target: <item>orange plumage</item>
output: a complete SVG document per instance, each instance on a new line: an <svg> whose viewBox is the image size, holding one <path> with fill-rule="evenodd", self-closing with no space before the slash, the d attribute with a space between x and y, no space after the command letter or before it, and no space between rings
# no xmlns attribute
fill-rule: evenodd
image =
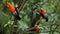
<svg viewBox="0 0 60 34"><path fill-rule="evenodd" d="M45 13L46 15L46 11L43 9L42 8L40 13L44 15Z"/></svg>
<svg viewBox="0 0 60 34"><path fill-rule="evenodd" d="M37 25L35 27L34 25L34 30L38 32L40 29Z"/></svg>
<svg viewBox="0 0 60 34"><path fill-rule="evenodd" d="M11 12L13 13L15 10L15 8L11 3L7 2L7 4L9 7Z"/></svg>

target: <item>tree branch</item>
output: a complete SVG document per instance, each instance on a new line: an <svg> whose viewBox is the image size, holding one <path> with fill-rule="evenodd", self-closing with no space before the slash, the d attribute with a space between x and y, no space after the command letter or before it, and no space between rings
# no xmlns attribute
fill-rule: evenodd
<svg viewBox="0 0 60 34"><path fill-rule="evenodd" d="M19 6L18 12L20 12L21 11L23 7L26 2L26 0L22 0L24 1L22 2L20 8Z"/></svg>

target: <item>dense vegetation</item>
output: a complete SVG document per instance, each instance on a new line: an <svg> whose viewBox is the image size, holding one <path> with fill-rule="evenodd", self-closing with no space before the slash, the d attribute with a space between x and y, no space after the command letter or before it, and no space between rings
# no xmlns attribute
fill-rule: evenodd
<svg viewBox="0 0 60 34"><path fill-rule="evenodd" d="M35 24L35 22L40 24L38 25L40 28L40 32L39 33L35 32L32 33L34 34L60 34L60 0L4 0L0 0L0 34L27 34L31 33L29 30L30 29L32 29L32 25L30 25L34 22ZM19 15L21 18L21 20L16 20L12 15L9 9L6 4L7 1L8 1L12 4L19 9ZM41 17L36 14L37 12L40 13L40 10L42 6L46 11L48 14L49 21L47 22L46 23L44 19L41 18L43 17ZM33 20L36 19L37 19L38 20ZM36 17L37 17L38 18L36 18Z"/></svg>

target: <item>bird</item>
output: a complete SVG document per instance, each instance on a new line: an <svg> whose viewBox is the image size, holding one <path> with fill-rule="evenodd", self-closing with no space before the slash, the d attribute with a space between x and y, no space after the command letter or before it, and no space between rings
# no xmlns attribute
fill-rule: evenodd
<svg viewBox="0 0 60 34"><path fill-rule="evenodd" d="M42 8L41 9L40 14L42 17L43 18L47 21L45 22L48 22L48 16L46 11Z"/></svg>
<svg viewBox="0 0 60 34"><path fill-rule="evenodd" d="M10 11L17 20L21 20L21 17L20 19L19 14L16 7L11 4L10 2L6 2L7 6L9 7Z"/></svg>
<svg viewBox="0 0 60 34"><path fill-rule="evenodd" d="M35 25L34 28L35 31L37 32L41 31L40 30L39 26Z"/></svg>

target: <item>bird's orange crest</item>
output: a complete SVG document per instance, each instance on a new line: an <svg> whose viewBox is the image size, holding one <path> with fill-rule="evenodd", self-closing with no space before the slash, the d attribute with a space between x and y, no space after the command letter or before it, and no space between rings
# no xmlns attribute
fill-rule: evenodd
<svg viewBox="0 0 60 34"><path fill-rule="evenodd" d="M15 10L15 8L11 3L7 2L7 4L9 7L11 12L13 13Z"/></svg>

